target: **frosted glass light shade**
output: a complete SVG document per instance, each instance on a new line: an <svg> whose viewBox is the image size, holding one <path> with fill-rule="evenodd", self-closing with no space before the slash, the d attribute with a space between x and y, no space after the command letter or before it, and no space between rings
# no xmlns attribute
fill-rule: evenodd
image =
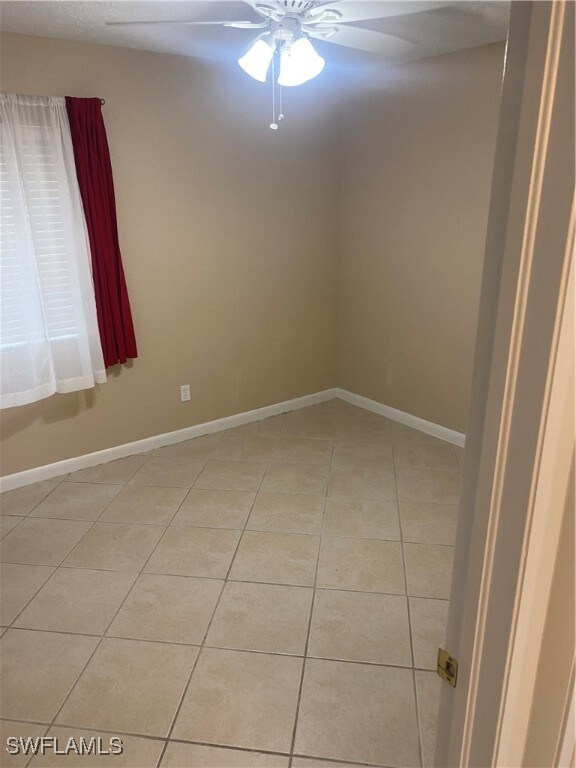
<svg viewBox="0 0 576 768"><path fill-rule="evenodd" d="M304 83L320 74L325 65L324 59L317 53L308 39L302 36L290 46L282 49L280 59L280 74L278 78L278 84L282 86L296 86Z"/></svg>
<svg viewBox="0 0 576 768"><path fill-rule="evenodd" d="M245 55L238 59L238 63L243 70L249 75L258 81L265 82L268 70L273 54L274 50L270 45L260 38L256 40Z"/></svg>

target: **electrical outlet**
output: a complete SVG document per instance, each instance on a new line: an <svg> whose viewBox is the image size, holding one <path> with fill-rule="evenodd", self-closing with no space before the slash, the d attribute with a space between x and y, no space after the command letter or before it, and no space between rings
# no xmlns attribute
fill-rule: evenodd
<svg viewBox="0 0 576 768"><path fill-rule="evenodd" d="M188 383L187 385L183 385L180 387L180 391L181 401L182 402L190 401L191 397L190 390L190 386Z"/></svg>

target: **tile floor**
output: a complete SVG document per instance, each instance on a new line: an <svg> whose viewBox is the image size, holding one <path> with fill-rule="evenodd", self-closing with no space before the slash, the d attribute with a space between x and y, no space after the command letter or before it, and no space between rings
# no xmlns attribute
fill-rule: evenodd
<svg viewBox="0 0 576 768"><path fill-rule="evenodd" d="M463 452L443 442L340 401L334 401L95 467L1 495L1 738L50 734L65 741L71 736L122 735L125 753L120 757L8 757L2 748L1 766L122 766L126 768L257 768L368 765L393 767L430 765L434 749L436 709L440 683L433 669L446 622Z"/></svg>

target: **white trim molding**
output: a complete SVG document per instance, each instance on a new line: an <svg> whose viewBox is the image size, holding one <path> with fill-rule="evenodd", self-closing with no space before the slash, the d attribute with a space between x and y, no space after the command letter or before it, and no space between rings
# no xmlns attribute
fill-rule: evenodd
<svg viewBox="0 0 576 768"><path fill-rule="evenodd" d="M334 398L338 398L364 409L386 417L456 445L464 446L464 435L449 429L396 409L339 388L332 388L286 401L170 432L153 436L147 438L15 473L0 478L0 491L6 491L132 455L188 440L201 436L257 421L273 416L318 404Z"/></svg>
<svg viewBox="0 0 576 768"><path fill-rule="evenodd" d="M336 396L349 403L387 418L420 431L457 446L464 447L466 438L464 434L405 412L343 389L335 389Z"/></svg>
<svg viewBox="0 0 576 768"><path fill-rule="evenodd" d="M233 415L174 431L153 436L147 438L26 470L0 478L0 492L10 490L68 473L136 454L150 451L154 449L192 439L204 435L228 429L320 403L338 396L336 388L322 391L241 413Z"/></svg>

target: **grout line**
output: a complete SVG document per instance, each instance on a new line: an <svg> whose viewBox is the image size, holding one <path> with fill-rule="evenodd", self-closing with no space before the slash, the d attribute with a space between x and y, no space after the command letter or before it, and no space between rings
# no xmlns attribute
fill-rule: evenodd
<svg viewBox="0 0 576 768"><path fill-rule="evenodd" d="M134 580L132 585L121 602L108 623L94 649L70 689L63 702L51 720L50 727L53 727L60 713L63 709L71 696L81 678L102 644L107 632L118 614L121 610L132 591L140 576L143 572L146 565L162 539L164 533L158 540L149 555L143 563ZM183 502L183 499L181 503L176 509L171 519L177 514L178 510ZM85 535L94 527L92 525L88 530ZM146 459L141 467L145 465ZM164 528L168 530L168 525ZM197 655L194 663L196 663Z"/></svg>
<svg viewBox="0 0 576 768"><path fill-rule="evenodd" d="M6 562L2 565L22 565L30 567L50 567L56 569L63 568L69 570L93 570L101 572L131 574L141 575L139 571L134 570L130 571L107 568L90 567L75 565L62 565L58 566L33 563L18 563ZM396 596L405 596L406 593L373 591L354 589L338 586L334 587L322 585L315 588L321 591L339 591L360 594ZM228 579L233 583L243 583L304 588L314 588L310 584L279 582L268 582L245 579ZM169 573L158 571L146 571L145 575L168 576L193 579L202 579L212 581L223 581L222 577L207 576L190 574L174 573ZM411 598L433 600L448 602L450 598L431 597L424 595L407 595ZM3 624L4 627L9 628L10 624ZM218 530L233 530L231 529L214 529ZM248 533L253 532L247 528ZM396 541L392 543L400 543Z"/></svg>
<svg viewBox="0 0 576 768"><path fill-rule="evenodd" d="M346 589L335 587L317 587L317 581L321 552L321 543L325 534L326 511L328 496L330 475L333 467L341 466L334 463L334 454L336 447L342 441L338 440L338 425L344 422L354 420L344 414L335 412L329 417L333 422L332 437L312 438L285 434L286 416L284 415L283 422L279 432L275 435L262 435L266 437L274 437L274 447L268 460L258 461L251 459L244 460L240 459L214 458L213 456L224 435L230 436L228 430L216 433L220 435L219 440L215 442L210 455L205 458L175 456L169 457L148 455L125 483L107 483L103 485L123 485L123 487L149 487L172 488L172 486L130 486L130 482L134 477L146 464L150 458L181 459L188 459L198 462L202 461L202 467L197 475L191 488L181 489L186 491L184 497L173 513L168 523L161 525L153 523L122 523L122 521L101 521L104 524L120 524L132 526L151 526L165 529L139 571L116 571L112 569L100 568L87 569L80 566L67 566L63 564L67 557L71 554L90 531L96 522L100 521L103 515L116 498L117 493L87 530L79 541L57 566L52 565L53 571L13 620L10 627L16 629L12 625L59 568L93 570L112 572L130 573L134 575L133 583L102 634L93 652L76 679L63 703L48 727L52 728L56 725L55 721L70 697L105 637L146 642L164 643L179 646L199 648L198 652L177 708L170 728L166 737L159 737L140 734L127 734L145 738L164 741L164 745L158 761L158 766L162 760L190 685L201 654L204 648L220 648L222 647L209 645L206 641L215 616L224 593L227 583L248 583L272 585L276 582L262 582L250 581L245 579L237 580L230 577L231 572L245 532L253 530L247 527L252 513L255 501L259 493L267 493L260 490L271 464L291 464L306 467L328 467L328 481L324 495L324 504L322 514L321 532L310 534L298 531L271 531L265 529L261 532L272 533L283 533L313 536L319 540L320 545L317 551L315 573L313 585L302 585L278 584L284 586L312 589L312 598L303 657L296 654L278 653L246 649L225 649L248 653L258 653L283 657L302 658L302 669L289 758L289 764L292 765L292 761L296 754L294 750L305 671L306 662L308 658L317 658L322 660L382 667L396 667L396 665L341 659L330 659L323 657L313 657L308 655L308 650L312 624L316 591L320 589L327 591L340 591L363 594L396 594L393 593L366 592L362 590ZM175 576L182 578L203 578L213 581L221 581L222 583L218 598L215 604L201 644L176 643L168 641L140 638L122 638L107 634L113 622L131 593L142 574L147 564L171 526L175 528L194 528L218 530L231 530L240 531L240 535L229 565L224 580L211 577L176 574L160 574ZM242 528L213 528L209 526L175 526L173 522L182 505L189 496L192 490L198 489L196 483L208 461L222 461L258 463L266 464L258 488L254 493L253 501ZM272 459L279 442L286 439L322 440L325 442L330 439L332 443L331 452L331 459L329 464L322 464L289 460L277 461ZM410 598L419 596L412 596L407 594L406 565L404 553L404 541L399 509L399 503L397 499L400 534L400 540L378 539L371 537L339 536L335 538L372 540L377 541L394 541L400 544L402 552L405 587L404 593L399 596L405 597L408 608L408 613L412 667L399 667L406 669L412 669L418 731L418 746L421 759L422 755L421 733L420 729L418 700L415 682L415 670L433 672L433 670L414 667L414 655L410 609ZM395 459L393 433L391 422L387 420L390 437L385 441L375 438L369 440L354 438L346 438L343 442L371 443L375 445L384 444L391 444L394 460L392 469L396 482L397 478L397 467ZM233 749L270 754L281 754L285 757L287 753L276 752L259 749L253 749L228 745L218 745L206 742L206 746L221 746L228 749ZM98 637L98 635L53 630L31 629L20 626L19 630L53 632L62 634L94 637ZM67 475L24 516L15 515L24 518L28 517L35 508L62 483L66 481ZM350 761L325 758L327 761L337 763L350 764ZM78 522L77 520L68 518L32 518L36 519L63 519L69 521ZM248 437L260 437L260 435L247 435L232 435L239 438ZM173 740L185 743L197 743L201 744L204 742L189 742L179 739ZM318 496L321 494L293 494L304 496ZM443 598L432 598L420 596L424 599L447 600ZM322 762L324 758L310 756L315 760ZM351 763L355 765L368 765L365 763ZM270 417L278 420L281 416ZM322 413L316 417L322 419ZM364 423L361 419L356 423ZM413 542L418 543L427 544L427 542ZM438 546L453 546L451 545L434 545ZM216 490L214 489L199 489L203 490ZM98 729L84 729L97 731ZM434 470L435 473L443 470ZM76 482L72 479L67 482ZM353 499L357 497L345 497ZM148 575L154 575L151 571ZM79 726L68 726L76 728ZM62 727L60 723L57 727ZM253 529L259 531L262 529ZM13 530L19 526L21 522Z"/></svg>
<svg viewBox="0 0 576 768"><path fill-rule="evenodd" d="M192 681L194 673L203 650L215 616L226 588L232 568L242 540L249 519L259 491L265 478L268 466L267 465L261 477L250 508L230 562L217 600L214 606L210 619L206 628L202 642L191 671L183 690L172 721L167 733L163 749L162 749L157 762L157 768L161 765L172 734ZM277 435L274 445L276 445L279 438Z"/></svg>
<svg viewBox="0 0 576 768"><path fill-rule="evenodd" d="M1 515L0 520L4 519L13 518L17 518L18 522L9 530L0 536L0 541L4 539L7 536L13 531L17 529L21 523L25 520L27 516L17 515Z"/></svg>
<svg viewBox="0 0 576 768"><path fill-rule="evenodd" d="M258 754L282 757L289 757L288 753L284 752L211 742L192 740L187 740L175 738L169 741L180 744L204 746ZM19 720L18 722L34 725L44 726L46 734L52 728L68 728L80 731L98 733L104 735L113 733L112 731L89 727L81 727L71 724L59 724L52 726L45 722L30 720ZM317 761L321 763L331 763L358 766L358 768L391 768L381 764L371 763L360 763L327 758L319 758L299 752L295 757ZM165 741L163 737L155 736L127 731L113 731L120 735L157 742ZM0 722L15 722L9 718L0 718Z"/></svg>
<svg viewBox="0 0 576 768"><path fill-rule="evenodd" d="M330 465L328 476L328 481L326 485L325 497L320 530L320 537L316 560L316 564L313 585L313 590L305 644L304 651L304 658L301 673L291 742L289 764L289 768L292 767L296 738L304 680L309 643L312 625L316 592L316 588L322 545L322 537L324 532L326 516L326 509L330 486L330 481L332 469L332 463L334 451L335 439L332 439L332 445ZM334 428L334 437L336 429L336 422Z"/></svg>
<svg viewBox="0 0 576 768"><path fill-rule="evenodd" d="M17 722L44 727L45 731L44 735L54 728L64 729L69 728L73 730L91 733L97 733L101 735L114 734L156 742L166 741L164 737L127 731L114 731L65 723L52 725L45 722L33 720L19 720ZM169 742L187 745L202 746L225 749L234 751L268 755L288 758L290 753L243 746L232 745L214 742L173 738ZM391 768L382 764L348 761L335 758L321 758L303 753L296 753L294 757L317 761L319 763L325 763L357 766L361 768ZM0 718L0 722L15 722L9 718Z"/></svg>
<svg viewBox="0 0 576 768"><path fill-rule="evenodd" d="M103 639L126 640L131 642L170 645L181 647L194 647L199 649L204 648L215 650L227 650L241 653L271 656L277 656L283 658L306 658L323 661L332 661L344 664L351 664L385 668L404 669L425 672L434 672L435 669L428 667L414 667L410 665L368 661L359 659L349 659L338 657L311 655L303 653L293 653L232 646L216 645L203 642L189 643L181 641L165 640L154 638L137 637L124 635L117 635L48 629L21 626L10 628L15 632L35 632L55 634L60 634L65 636L88 637Z"/></svg>
<svg viewBox="0 0 576 768"><path fill-rule="evenodd" d="M46 578L22 608L13 618L11 622L5 625L6 630L13 628L13 624L46 584L58 569L58 566L36 566L39 567L49 567L53 569L52 572ZM5 564L12 565L12 563L2 563Z"/></svg>
<svg viewBox="0 0 576 768"><path fill-rule="evenodd" d="M92 529L96 523L96 520L92 521L82 521L74 520L73 522L90 522L92 523L73 547L62 559L58 564L54 564L47 566L55 569L43 583L42 585L26 603L12 620L9 626L11 629L14 623L37 595L40 591L54 575L68 557ZM102 511L102 515L113 502L112 498ZM40 564L29 564L32 565L40 565L41 567L47 567ZM24 563L10 563L25 565ZM41 518L30 518L33 519L43 519Z"/></svg>
<svg viewBox="0 0 576 768"><path fill-rule="evenodd" d="M412 621L406 562L404 547L402 521L400 513L400 507L398 504L398 517L404 578L406 590L406 601L411 658L412 662L412 681L417 733L417 741L419 761L420 766L423 766L423 749L421 729L416 683L416 677L414 669L415 661ZM394 463L394 470L396 486L398 488L397 481L396 454L394 446L394 441L392 441L392 448Z"/></svg>
<svg viewBox="0 0 576 768"><path fill-rule="evenodd" d="M28 512L21 516L28 517L31 513L33 511L45 500L58 486L62 484L67 476L58 481L55 486L48 491L43 497L28 510ZM54 482L54 478L42 481L37 484L44 482ZM21 490L18 488L11 490L15 491ZM0 494L0 501L2 496L4 494ZM4 493L9 493L12 491L7 491ZM25 488L30 486L22 486ZM19 516L21 515L13 515L15 516Z"/></svg>

